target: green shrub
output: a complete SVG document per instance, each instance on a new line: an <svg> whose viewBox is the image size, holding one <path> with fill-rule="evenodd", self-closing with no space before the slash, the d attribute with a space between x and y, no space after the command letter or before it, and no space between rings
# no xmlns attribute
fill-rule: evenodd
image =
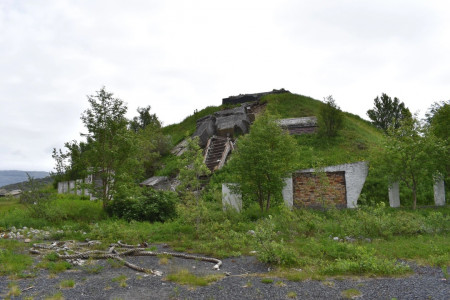
<svg viewBox="0 0 450 300"><path fill-rule="evenodd" d="M440 212L438 212L432 211L425 219L425 231L431 233L441 233L450 232L450 215L445 215Z"/></svg>
<svg viewBox="0 0 450 300"><path fill-rule="evenodd" d="M24 248L24 244L17 241L11 240L0 240L0 275L18 275L32 265L33 260L29 255L20 254L21 250Z"/></svg>
<svg viewBox="0 0 450 300"><path fill-rule="evenodd" d="M220 257L225 257L240 256L242 251L248 248L249 244L249 236L236 228L240 224L233 224L228 220L220 222L211 222L203 225L202 224L198 233L199 244L196 246L196 250L202 253L214 255Z"/></svg>
<svg viewBox="0 0 450 300"><path fill-rule="evenodd" d="M319 110L319 117L318 119L319 123L320 133L327 137L332 137L336 136L338 132L343 126L344 116L342 112L335 102L331 95L323 99L324 103L320 105Z"/></svg>
<svg viewBox="0 0 450 300"><path fill-rule="evenodd" d="M254 240L254 246L259 260L266 263L271 263L285 266L289 266L297 264L297 257L295 253L291 247L284 243L283 239L277 242L277 235L275 231L275 224L270 214L269 217L261 220L256 227L255 231Z"/></svg>
<svg viewBox="0 0 450 300"><path fill-rule="evenodd" d="M124 199L115 199L108 205L107 210L109 214L129 221L133 220L138 221L163 222L168 220L176 216L176 209L177 197L174 192L166 191L158 191L151 189L145 189L140 197L133 199L128 198Z"/></svg>
<svg viewBox="0 0 450 300"><path fill-rule="evenodd" d="M355 257L343 259L339 258L332 263L326 263L326 266L322 268L322 273L328 275L334 275L351 274L358 275L363 274L372 275L370 274L379 275L394 275L403 274L410 271L409 266L401 263L398 263L394 260L378 258L375 254L375 250L360 246L347 245L351 248L355 247Z"/></svg>

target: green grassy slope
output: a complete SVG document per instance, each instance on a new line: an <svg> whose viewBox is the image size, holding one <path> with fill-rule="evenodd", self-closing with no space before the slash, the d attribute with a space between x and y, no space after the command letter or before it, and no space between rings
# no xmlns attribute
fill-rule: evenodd
<svg viewBox="0 0 450 300"><path fill-rule="evenodd" d="M384 138L382 132L358 116L344 112L344 127L335 138L322 137L317 134L295 136L300 154L297 168L302 169L320 166L325 166L369 160L370 153ZM261 99L260 103L267 103L266 110L280 118L288 118L312 116L317 116L322 102L305 96L294 94L287 93L267 95ZM214 107L210 106L188 117L180 123L168 126L163 129L164 133L172 136L174 145L180 142L184 137L192 135L196 127L196 120L219 110L229 108L224 106ZM387 183L370 173L362 192L374 199L387 201ZM155 175L166 175L173 176L177 174L178 158L170 154L162 158L162 162L165 168L157 171ZM221 181L222 175L226 176L227 171L225 167L222 172L216 172L212 182Z"/></svg>
<svg viewBox="0 0 450 300"><path fill-rule="evenodd" d="M381 142L383 136L380 131L375 128L368 122L355 115L349 113L345 113L345 118L344 127L336 138L331 139L323 138L317 135L304 135L295 137L299 146L299 150L302 154L300 159L299 166L307 168L319 163L327 165L346 163L359 161L368 159L370 149ZM287 93L267 95L261 99L262 103L267 102L267 111L275 115L280 118L288 118L312 116L318 116L319 109L322 102L311 98L300 95ZM200 118L226 108L221 106L218 107L210 106L187 118L179 124L170 125L162 129L164 133L172 136L174 145L178 143L185 137L192 134L195 130L196 126L196 120Z"/></svg>
<svg viewBox="0 0 450 300"><path fill-rule="evenodd" d="M215 112L226 108L222 106L209 106L196 113L185 118L181 123L169 125L163 128L163 134L172 136L172 141L174 145L175 145L182 141L185 137L190 136L195 132L196 126L196 121L201 118L214 113Z"/></svg>
<svg viewBox="0 0 450 300"><path fill-rule="evenodd" d="M307 168L311 167L315 164L326 165L330 165L354 162L369 159L369 152L375 145L379 145L383 138L382 133L368 122L355 115L348 113L344 113L344 127L335 138L329 138L321 137L317 134L311 135L307 135L295 136L302 154L300 158L299 166ZM318 116L322 102L311 98L300 95L285 93L287 94L274 94L264 97L261 101L267 101L267 111L281 118L288 118L312 116Z"/></svg>

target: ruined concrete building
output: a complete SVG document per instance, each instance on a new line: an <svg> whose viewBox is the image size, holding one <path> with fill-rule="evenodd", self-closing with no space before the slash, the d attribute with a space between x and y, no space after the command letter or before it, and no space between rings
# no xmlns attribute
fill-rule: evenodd
<svg viewBox="0 0 450 300"><path fill-rule="evenodd" d="M260 100L262 97L271 94L275 94L290 93L289 91L282 88L278 90L276 89L271 90L273 91L267 92L248 94L242 94L235 96L231 96L222 99L222 103L223 105L227 105L232 104L230 105L252 102Z"/></svg>
<svg viewBox="0 0 450 300"><path fill-rule="evenodd" d="M279 121L280 126L288 130L291 135L296 135L316 133L318 130L318 126L317 119L314 115L310 117L294 118L283 119Z"/></svg>

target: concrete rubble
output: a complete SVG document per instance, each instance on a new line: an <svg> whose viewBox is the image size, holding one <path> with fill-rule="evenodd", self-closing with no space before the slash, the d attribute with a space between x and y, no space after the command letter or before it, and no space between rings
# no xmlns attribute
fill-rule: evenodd
<svg viewBox="0 0 450 300"><path fill-rule="evenodd" d="M214 135L226 137L234 137L237 135L249 133L250 123L250 119L244 106L234 108L220 111L197 120L197 128L193 135L199 137L199 144L202 148L206 147L209 139Z"/></svg>

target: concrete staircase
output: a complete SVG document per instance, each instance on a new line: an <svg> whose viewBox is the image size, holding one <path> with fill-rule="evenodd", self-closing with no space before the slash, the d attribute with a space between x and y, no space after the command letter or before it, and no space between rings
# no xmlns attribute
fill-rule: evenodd
<svg viewBox="0 0 450 300"><path fill-rule="evenodd" d="M204 159L204 162L211 172L220 169L224 164L227 157L229 153L233 148L233 144L230 138L218 136L212 136L208 141L206 148Z"/></svg>

